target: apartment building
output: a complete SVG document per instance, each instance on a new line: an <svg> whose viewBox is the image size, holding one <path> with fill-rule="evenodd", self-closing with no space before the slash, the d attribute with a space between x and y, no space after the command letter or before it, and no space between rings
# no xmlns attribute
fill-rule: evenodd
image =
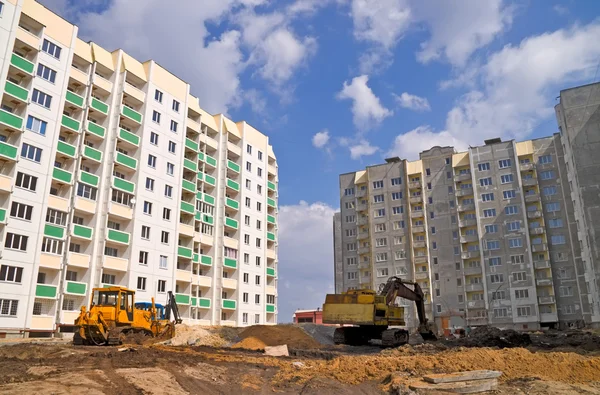
<svg viewBox="0 0 600 395"><path fill-rule="evenodd" d="M576 228L577 215L571 199L570 178L560 133L549 137L521 142L492 139L465 152L456 152L453 147L434 147L420 154L420 159L412 162L396 158L387 159L386 163L355 172L340 175L340 213L334 217L335 275L337 291L361 288L376 289L394 275L419 283L426 296L426 313L440 327L489 325L517 329L593 325L597 322L591 300L598 300L597 292L590 292L586 285L589 275L581 261L581 251ZM413 303L401 299L400 304L406 306L406 319L409 326L417 325Z"/></svg>
<svg viewBox="0 0 600 395"><path fill-rule="evenodd" d="M277 161L269 139L244 121L234 122L225 116L208 114L190 92L190 85L151 60L142 63L120 50L108 51L95 44L78 39L76 27L33 0L1 0L0 5L0 83L2 87L0 117L0 285L0 332L10 335L45 336L60 328L68 332L81 306L87 304L92 288L116 284L136 290L136 301L165 303L167 291L173 291L185 323L230 325L269 324L277 323Z"/></svg>

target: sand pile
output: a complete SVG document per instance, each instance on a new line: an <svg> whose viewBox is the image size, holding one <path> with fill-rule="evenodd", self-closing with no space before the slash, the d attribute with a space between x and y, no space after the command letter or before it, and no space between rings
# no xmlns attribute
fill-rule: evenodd
<svg viewBox="0 0 600 395"><path fill-rule="evenodd" d="M264 349L265 346L287 345L291 349L308 349L321 348L320 344L299 327L288 325L267 326L263 325L256 325L244 329L239 335L241 341L231 347L258 350Z"/></svg>
<svg viewBox="0 0 600 395"><path fill-rule="evenodd" d="M182 324L176 326L176 336L169 341L170 345L177 346L190 345L203 346L222 347L231 344L230 339L222 334L220 330L212 327L192 326Z"/></svg>

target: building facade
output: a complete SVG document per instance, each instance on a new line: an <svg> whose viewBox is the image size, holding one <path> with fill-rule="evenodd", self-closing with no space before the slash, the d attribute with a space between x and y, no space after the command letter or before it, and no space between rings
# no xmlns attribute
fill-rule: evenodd
<svg viewBox="0 0 600 395"><path fill-rule="evenodd" d="M385 164L368 167L364 170L340 175L340 213L334 217L334 238L336 291L360 288L378 289L391 276L399 276L408 281L418 282L426 294L426 313L443 329L459 326L492 325L505 328L524 329L593 325L597 322L591 300L597 298L597 292L588 291L589 273L583 264L577 229L578 215L571 198L570 176L560 133L549 137L521 142L489 140L483 145L458 153L451 147L434 147L420 154L420 159L412 162L395 158L388 159ZM417 325L413 302L403 301L409 326Z"/></svg>
<svg viewBox="0 0 600 395"><path fill-rule="evenodd" d="M1 2L0 35L0 74L1 98L0 121L0 254L0 333L43 335L72 324L81 306L88 303L91 288L117 284L136 290L136 300L165 302L167 292L173 290L185 323L230 325L271 324L277 323L277 160L267 137L245 122L234 122L223 115L209 115L190 92L190 85L151 60L141 63L121 50L108 51L94 43L87 43L77 38L77 28L33 0L10 0Z"/></svg>

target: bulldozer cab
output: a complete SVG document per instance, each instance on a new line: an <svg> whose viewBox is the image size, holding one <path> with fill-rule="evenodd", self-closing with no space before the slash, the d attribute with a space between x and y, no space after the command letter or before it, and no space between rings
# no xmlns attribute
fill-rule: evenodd
<svg viewBox="0 0 600 395"><path fill-rule="evenodd" d="M115 287L109 287L111 288L97 289L93 290L91 307L100 310L105 317L110 317L109 320L113 320L121 324L131 324L134 320L134 292L123 288Z"/></svg>

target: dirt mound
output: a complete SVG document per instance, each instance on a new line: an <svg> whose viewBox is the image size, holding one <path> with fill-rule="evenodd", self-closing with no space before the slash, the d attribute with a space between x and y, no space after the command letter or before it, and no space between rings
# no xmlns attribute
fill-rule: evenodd
<svg viewBox="0 0 600 395"><path fill-rule="evenodd" d="M448 348L446 345L439 343L425 343L423 344L411 345L407 344L394 349L385 349L381 351L382 355L409 356L414 355L431 355L439 353L448 350Z"/></svg>
<svg viewBox="0 0 600 395"><path fill-rule="evenodd" d="M590 332L584 331L548 331L550 332L532 334L531 337L533 346L541 348L553 349L558 348L576 348L581 351L595 351L600 350L600 336Z"/></svg>
<svg viewBox="0 0 600 395"><path fill-rule="evenodd" d="M176 335L165 343L175 346L193 345L200 346L222 347L230 345L232 336L228 333L223 331L219 328L196 326L191 326L183 324L176 326Z"/></svg>
<svg viewBox="0 0 600 395"><path fill-rule="evenodd" d="M236 348L259 349L264 349L264 346L273 346L286 344L288 348L295 349L299 348L304 349L312 349L322 347L319 343L300 328L292 325L280 325L274 326L256 325L244 329L239 335L241 341L232 346Z"/></svg>
<svg viewBox="0 0 600 395"><path fill-rule="evenodd" d="M497 347L501 348L522 347L529 346L532 342L529 334L515 331L510 329L503 330L492 326L483 326L475 328L467 337L459 340L460 345L471 347Z"/></svg>
<svg viewBox="0 0 600 395"><path fill-rule="evenodd" d="M318 342L323 345L334 345L333 337L336 327L313 324L308 323L306 324L299 324L300 327Z"/></svg>

